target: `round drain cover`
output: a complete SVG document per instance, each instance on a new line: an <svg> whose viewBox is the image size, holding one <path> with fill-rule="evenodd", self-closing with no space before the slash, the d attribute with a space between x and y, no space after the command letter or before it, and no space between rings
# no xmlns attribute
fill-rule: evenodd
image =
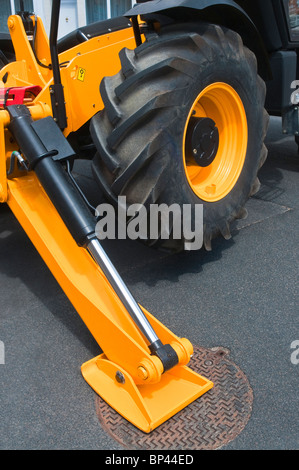
<svg viewBox="0 0 299 470"><path fill-rule="evenodd" d="M227 350L223 348L204 349L199 347L195 347L193 357L189 365L191 369L212 381L215 385L212 389L166 422L161 425L149 434L145 434L123 418L100 398L96 396L96 407L99 420L106 432L127 449L142 450L198 450L202 449L211 450L218 449L233 440L242 432L250 417L252 409L253 395L249 382L243 372L229 359Z"/></svg>

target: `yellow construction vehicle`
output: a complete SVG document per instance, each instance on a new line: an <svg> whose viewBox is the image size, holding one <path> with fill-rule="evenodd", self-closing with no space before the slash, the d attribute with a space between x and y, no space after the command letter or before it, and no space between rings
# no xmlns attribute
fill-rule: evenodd
<svg viewBox="0 0 299 470"><path fill-rule="evenodd" d="M0 82L1 86L0 135L0 202L7 203L94 337L104 353L82 365L82 374L91 387L110 405L141 430L149 432L213 387L212 382L186 367L194 350L186 338L179 338L136 302L107 255L95 233L96 217L72 176L72 165L75 159L87 156L92 162L95 179L110 201L115 203L120 194L125 195L130 203L139 202L147 207L154 202L189 204L203 203L206 213L203 236L205 247L210 250L211 239L219 232L229 239L229 224L234 218L242 217L246 200L258 187L256 173L267 155L263 142L267 120L263 107L265 88L258 75L253 54L245 47L237 33L211 24L182 21L158 12L167 0L161 1L155 17L147 4L139 5L124 17L83 27L57 42L60 0L53 0L50 35L48 40L41 19L32 13L22 11L7 18L12 47L2 44ZM181 250L186 240L149 239L144 242L166 249ZM216 61L220 68L211 74ZM234 67L238 63L238 76Z"/></svg>
<svg viewBox="0 0 299 470"><path fill-rule="evenodd" d="M96 219L73 183L68 168L76 154L66 137L81 128L103 105L98 89L100 75L117 72L118 66L113 57L126 45L134 46L134 34L131 26L111 33L85 41L58 56L56 42L60 2L53 0L50 45L40 18L28 15L14 15L7 19L16 59L1 69L2 97L1 121L0 202L8 204L99 345L103 353L82 366L83 376L95 391L123 416L145 432L149 432L211 388L212 383L186 367L192 354L192 344L186 339L177 337L136 302L103 249L95 234ZM28 24L32 27L32 40L26 30Z"/></svg>

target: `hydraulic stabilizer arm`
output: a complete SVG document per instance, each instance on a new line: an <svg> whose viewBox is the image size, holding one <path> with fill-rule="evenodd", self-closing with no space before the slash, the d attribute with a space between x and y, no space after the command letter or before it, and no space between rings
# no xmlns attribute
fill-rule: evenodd
<svg viewBox="0 0 299 470"><path fill-rule="evenodd" d="M7 108L11 119L8 128L18 144L27 162L29 169L34 170L45 191L57 210L77 244L87 249L101 269L130 315L147 341L150 352L158 357L163 365L163 371L169 370L179 363L178 355L171 345L163 345L146 317L112 263L95 235L95 228L96 220L61 164L75 155L73 150L51 117L46 118L33 122L29 109L24 105L14 105ZM51 147L53 141L56 147Z"/></svg>
<svg viewBox="0 0 299 470"><path fill-rule="evenodd" d="M47 110L35 103L35 106L13 105L0 112L0 121L2 128L6 127L9 133L0 143L2 160L6 156L12 136L21 154L19 161L25 162L25 173L11 166L6 179L7 191L0 193L2 203L7 202L88 328L101 348L103 353L82 365L82 373L85 379L100 396L124 417L145 432L149 432L213 387L213 383L186 367L194 350L189 340L176 336L147 311L137 303L105 252L95 234L96 220L66 170L66 162L74 157L74 151Z"/></svg>
<svg viewBox="0 0 299 470"><path fill-rule="evenodd" d="M6 100L0 112L0 203L7 203L103 352L82 365L81 370L84 378L101 397L125 418L145 432L149 432L212 388L213 383L186 367L193 352L193 347L189 340L178 337L140 305L136 301L107 255L95 234L96 220L72 179L69 171L70 163L75 156L74 151L64 135L68 135L65 125L72 120L66 114L64 90L70 102L74 80L68 80L64 68L60 77L60 63L57 52L57 35L60 1L53 0L50 42L52 78L47 71L46 82L22 28L21 19L15 16L10 19L10 31L21 56L20 41L25 41L25 58L11 65L16 82L14 93L18 92L19 76L26 66L31 73L31 82L42 86L43 90L34 101L27 102L27 106ZM43 34L40 21L36 19L41 43L46 46L46 39ZM73 71L74 62L68 62ZM24 80L28 82L27 71ZM51 98L50 102L47 97L48 91Z"/></svg>

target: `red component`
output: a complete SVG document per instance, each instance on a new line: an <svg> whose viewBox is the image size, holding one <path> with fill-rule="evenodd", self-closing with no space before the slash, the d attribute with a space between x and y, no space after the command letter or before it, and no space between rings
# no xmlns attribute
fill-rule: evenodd
<svg viewBox="0 0 299 470"><path fill-rule="evenodd" d="M16 105L26 104L26 102L30 102L34 100L37 95L41 92L42 88L36 85L36 86L13 87L7 88L0 88L0 105L2 108L7 106Z"/></svg>

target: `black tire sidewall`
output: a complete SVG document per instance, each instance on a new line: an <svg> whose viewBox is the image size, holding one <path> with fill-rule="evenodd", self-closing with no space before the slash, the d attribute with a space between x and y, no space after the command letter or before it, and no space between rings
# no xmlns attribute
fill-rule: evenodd
<svg viewBox="0 0 299 470"><path fill-rule="evenodd" d="M244 56L241 60L219 56L215 62L209 64L204 70L200 69L188 90L184 104L179 111L177 123L171 131L175 144L176 153L172 156L173 162L170 178L170 183L164 194L165 201L169 204L176 202L183 204L204 204L204 219L205 225L209 225L211 231L216 230L218 220L224 219L229 221L235 218L237 213L247 200L258 171L262 144L263 114L264 105L259 96L257 84L257 73L252 68ZM198 95L208 86L217 82L223 82L231 86L238 94L243 104L246 113L248 129L248 145L244 164L240 175L235 185L228 195L219 201L211 203L202 200L195 194L189 184L186 174L182 155L182 151L184 127L181 122L186 123L191 108Z"/></svg>
<svg viewBox="0 0 299 470"><path fill-rule="evenodd" d="M258 188L257 173L264 159L263 142L267 122L264 108L265 85L258 75L256 60L253 53L244 46L240 37L234 32L216 25L202 23L200 24L168 27L132 51L125 49L121 56L122 72L106 80L103 89L105 93L105 109L94 122L100 155L94 162L94 171L102 188L109 198L115 202L118 194L126 195L129 201L144 204L148 210L150 204L183 205L191 205L193 222L195 205L203 205L204 228L204 246L211 250L211 240L220 233L226 238L230 237L229 224L244 213L243 208L251 194ZM219 201L209 202L200 199L190 186L186 173L183 148L185 126L188 121L191 110L199 94L209 86L218 82L226 83L235 90L243 104L247 118L248 140L245 160L240 174L232 190ZM173 241L170 251L179 251L184 248L184 237ZM169 248L167 242L159 238L148 243L153 246Z"/></svg>

